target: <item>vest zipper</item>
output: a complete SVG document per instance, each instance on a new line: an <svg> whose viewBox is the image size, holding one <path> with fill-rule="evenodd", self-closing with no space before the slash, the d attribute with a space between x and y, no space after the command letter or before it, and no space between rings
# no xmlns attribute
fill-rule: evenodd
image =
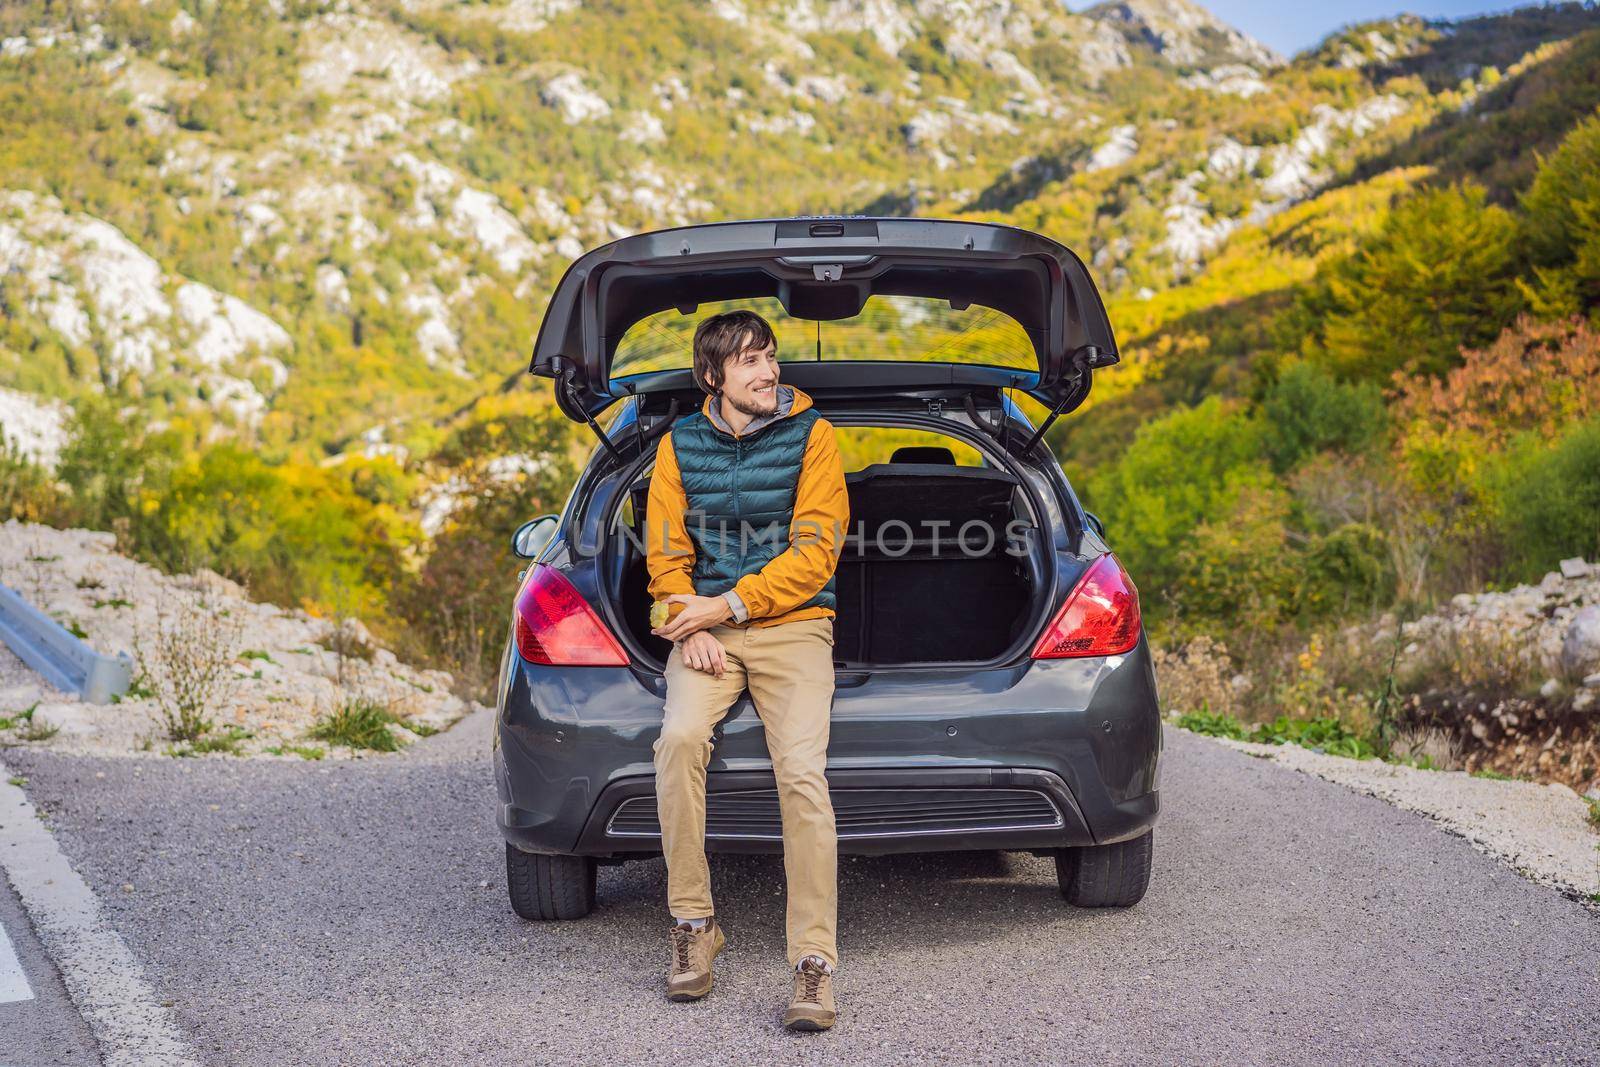
<svg viewBox="0 0 1600 1067"><path fill-rule="evenodd" d="M735 520L740 523L740 550L734 572L735 583L743 573L746 562L743 537L742 512L742 505L740 497L740 469L743 447L742 440L735 436L735 452L732 482L732 498Z"/></svg>

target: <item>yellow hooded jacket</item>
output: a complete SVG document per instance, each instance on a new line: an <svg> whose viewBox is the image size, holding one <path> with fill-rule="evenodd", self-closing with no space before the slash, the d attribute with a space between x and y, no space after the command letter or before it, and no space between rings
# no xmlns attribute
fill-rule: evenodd
<svg viewBox="0 0 1600 1067"><path fill-rule="evenodd" d="M750 614L744 625L762 626L835 615L834 609L822 606L797 607L817 593L836 569L849 516L848 498L833 425L818 417L806 442L791 521L789 548L776 554L760 571L740 577L733 589ZM695 594L691 575L696 556L684 517L688 506L670 430L660 439L648 494L646 528L648 591L655 601L673 594ZM794 386L779 386L793 392L788 418L814 405L810 397ZM713 415L714 397L707 396L702 411L720 425L720 414ZM724 625L742 625L730 619Z"/></svg>

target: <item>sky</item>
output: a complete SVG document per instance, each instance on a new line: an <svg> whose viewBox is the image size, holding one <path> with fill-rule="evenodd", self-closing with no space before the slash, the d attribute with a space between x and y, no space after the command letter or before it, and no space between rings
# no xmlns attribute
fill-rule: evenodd
<svg viewBox="0 0 1600 1067"><path fill-rule="evenodd" d="M1327 0L1321 3L1289 0L1196 0L1219 18L1288 56L1314 45L1329 33L1347 24L1403 13L1410 13L1426 17L1458 18L1506 10L1523 5L1510 0L1498 2L1474 2L1466 0ZM1069 5L1076 9L1092 6L1089 2L1073 2Z"/></svg>

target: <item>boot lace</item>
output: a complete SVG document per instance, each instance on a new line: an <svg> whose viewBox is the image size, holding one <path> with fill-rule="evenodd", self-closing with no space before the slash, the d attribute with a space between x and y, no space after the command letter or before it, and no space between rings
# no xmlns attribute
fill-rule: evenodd
<svg viewBox="0 0 1600 1067"><path fill-rule="evenodd" d="M671 930L674 954L675 970L679 972L685 972L690 970L690 953L693 946L694 931L675 927Z"/></svg>
<svg viewBox="0 0 1600 1067"><path fill-rule="evenodd" d="M800 972L802 980L801 1000L820 1004L820 986L827 974L820 968L815 968L811 966L804 966Z"/></svg>

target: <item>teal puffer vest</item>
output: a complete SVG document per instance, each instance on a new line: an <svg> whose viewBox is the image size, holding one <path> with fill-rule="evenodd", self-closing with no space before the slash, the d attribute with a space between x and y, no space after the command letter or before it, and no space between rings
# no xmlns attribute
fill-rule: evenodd
<svg viewBox="0 0 1600 1067"><path fill-rule="evenodd" d="M797 487L806 445L819 413L811 407L738 439L718 430L700 410L673 423L671 437L687 499L686 527L697 554L691 578L698 595L717 596L733 588L739 578L756 572L788 547ZM836 607L835 580L832 575L820 591L798 607Z"/></svg>

